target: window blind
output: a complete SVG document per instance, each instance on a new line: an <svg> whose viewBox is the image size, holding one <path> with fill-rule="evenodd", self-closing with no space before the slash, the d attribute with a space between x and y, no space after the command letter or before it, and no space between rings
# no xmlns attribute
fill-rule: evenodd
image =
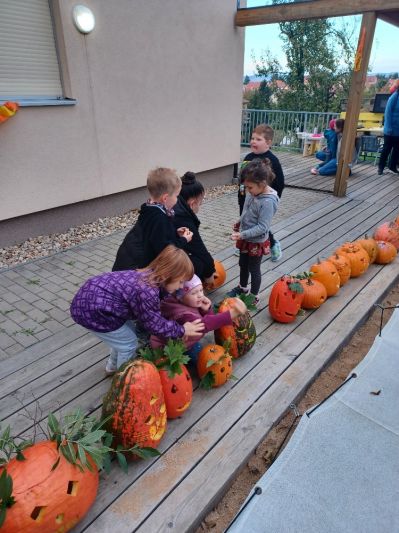
<svg viewBox="0 0 399 533"><path fill-rule="evenodd" d="M62 89L51 16L48 0L0 0L0 100L37 99L55 99L62 96Z"/></svg>

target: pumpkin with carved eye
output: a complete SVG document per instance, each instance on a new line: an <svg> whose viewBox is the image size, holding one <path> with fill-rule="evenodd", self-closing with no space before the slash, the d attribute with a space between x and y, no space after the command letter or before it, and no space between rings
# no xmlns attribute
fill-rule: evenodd
<svg viewBox="0 0 399 533"><path fill-rule="evenodd" d="M339 276L340 282L340 287L347 283L350 278L351 274L351 268L349 260L345 255L336 253L326 259L333 264L337 270Z"/></svg>
<svg viewBox="0 0 399 533"><path fill-rule="evenodd" d="M269 297L269 311L274 320L284 323L289 323L294 321L301 307L304 296L304 291L302 286L296 278L289 276L283 276L282 278L275 282Z"/></svg>
<svg viewBox="0 0 399 533"><path fill-rule="evenodd" d="M325 286L327 293L327 297L333 296L339 291L340 287L340 278L337 270L334 264L327 260L320 261L320 258L317 262L309 268L313 274L313 278L321 282Z"/></svg>
<svg viewBox="0 0 399 533"><path fill-rule="evenodd" d="M224 347L214 344L209 344L202 349L199 354L197 364L197 369L199 377L203 380L207 375L211 378L209 381L211 387L218 387L226 383L232 374L232 359L230 355Z"/></svg>
<svg viewBox="0 0 399 533"><path fill-rule="evenodd" d="M377 255L377 245L375 239L371 238L366 234L363 238L357 240L354 242L364 248L367 252L369 256L370 264L374 263L376 259Z"/></svg>
<svg viewBox="0 0 399 533"><path fill-rule="evenodd" d="M20 461L15 458L10 461L5 468L13 483L12 494L16 502L6 510L5 521L0 529L2 533L39 533L66 532L70 530L83 518L96 498L99 480L99 476L97 468L91 459L87 457L92 467L92 471L86 469L82 471L75 465L69 463L57 449L56 441L42 441L22 451L26 460ZM57 466L53 468L58 460Z"/></svg>
<svg viewBox="0 0 399 533"><path fill-rule="evenodd" d="M253 346L256 340L256 331L254 323L248 311L233 319L231 324L221 327L214 332L215 342L219 345L223 345L227 340L229 343L229 353L234 358L240 357L246 354ZM223 300L219 306L218 311L220 314L233 308L236 298L232 297L228 297Z"/></svg>
<svg viewBox="0 0 399 533"><path fill-rule="evenodd" d="M141 447L157 447L166 429L166 422L167 418L165 401L160 377L157 368L151 362L138 358L123 366L114 376L109 391L104 398L103 403L102 418L109 418L105 428L114 435L113 446L121 445L125 449L130 448L136 444Z"/></svg>
<svg viewBox="0 0 399 533"><path fill-rule="evenodd" d="M374 240L379 241L389 242L393 244L398 251L399 249L399 225L395 222L386 222L381 225L375 230L374 235Z"/></svg>
<svg viewBox="0 0 399 533"><path fill-rule="evenodd" d="M191 403L192 399L193 390L191 377L185 365L181 364L180 366L181 374L176 373L171 378L168 369L160 369L159 373L164 394L165 402L166 406L167 418L172 419L178 418L187 410Z"/></svg>
<svg viewBox="0 0 399 533"><path fill-rule="evenodd" d="M350 263L351 271L351 278L359 277L361 275L368 269L370 262L370 258L368 252L361 246L355 243L347 242L337 249L336 253L345 255L348 259Z"/></svg>
<svg viewBox="0 0 399 533"><path fill-rule="evenodd" d="M303 287L304 291L304 297L301 306L304 309L315 309L319 307L326 301L327 297L327 292L325 286L320 282L310 277L306 279L301 279L300 282Z"/></svg>

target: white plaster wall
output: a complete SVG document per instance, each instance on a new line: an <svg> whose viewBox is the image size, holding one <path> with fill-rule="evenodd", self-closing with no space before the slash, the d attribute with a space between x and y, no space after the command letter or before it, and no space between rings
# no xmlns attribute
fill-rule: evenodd
<svg viewBox="0 0 399 533"><path fill-rule="evenodd" d="M68 73L66 77L67 96L78 99L77 106L22 108L18 114L0 127L0 220L6 219L131 189L144 185L148 170L158 165L174 167L181 173L188 169L198 172L229 165L239 160L243 62L243 30L234 27L236 0L89 0L84 3L93 10L96 18L96 29L85 37L73 27L71 15L74 0L62 0L59 4L66 59L62 66Z"/></svg>

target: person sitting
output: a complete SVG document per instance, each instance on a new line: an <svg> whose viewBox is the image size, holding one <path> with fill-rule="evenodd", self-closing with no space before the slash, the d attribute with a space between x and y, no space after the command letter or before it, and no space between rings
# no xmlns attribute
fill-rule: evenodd
<svg viewBox="0 0 399 533"><path fill-rule="evenodd" d="M336 120L332 119L329 123L329 129L324 130L324 136L326 140L326 145L323 149L316 152L315 157L321 161L317 166L311 169L311 174L318 175L318 170L336 156L338 142L338 138L337 134L335 130L335 126Z"/></svg>

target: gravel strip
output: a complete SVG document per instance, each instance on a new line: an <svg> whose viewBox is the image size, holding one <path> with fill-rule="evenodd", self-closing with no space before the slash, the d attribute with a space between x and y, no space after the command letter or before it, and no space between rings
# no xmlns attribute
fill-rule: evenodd
<svg viewBox="0 0 399 533"><path fill-rule="evenodd" d="M0 268L15 266L38 258L45 257L83 243L95 238L109 235L117 231L123 230L130 227L136 222L139 210L134 209L122 215L100 218L93 222L76 227L70 228L67 232L31 238L20 244L2 248L0 248ZM223 185L221 186L211 187L206 189L205 201L213 200L237 190L237 185Z"/></svg>

